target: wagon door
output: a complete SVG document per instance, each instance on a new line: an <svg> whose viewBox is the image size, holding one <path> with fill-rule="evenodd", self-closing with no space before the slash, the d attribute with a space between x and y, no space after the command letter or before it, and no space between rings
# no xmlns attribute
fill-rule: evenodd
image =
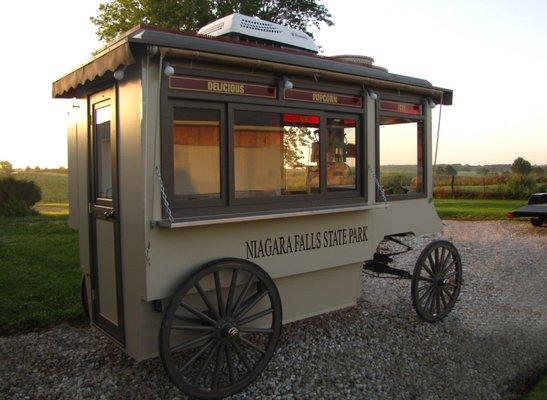
<svg viewBox="0 0 547 400"><path fill-rule="evenodd" d="M113 88L95 94L89 97L90 143L90 192L91 196L89 205L90 217L90 236L92 287L92 302L93 322L120 343L124 343L122 282L120 252L120 233L118 192L116 108L115 89Z"/></svg>

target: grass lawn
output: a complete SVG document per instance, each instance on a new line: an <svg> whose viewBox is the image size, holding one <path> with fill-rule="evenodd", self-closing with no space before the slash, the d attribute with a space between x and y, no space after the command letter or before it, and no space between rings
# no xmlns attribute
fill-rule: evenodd
<svg viewBox="0 0 547 400"><path fill-rule="evenodd" d="M480 220L495 220L506 219L507 212L511 211L527 203L526 200L487 200L465 199L435 199L435 205L440 217L444 219Z"/></svg>
<svg viewBox="0 0 547 400"><path fill-rule="evenodd" d="M0 218L0 334L28 331L47 326L63 321L83 321L83 313L79 297L79 291L81 275L78 258L77 232L68 227L66 216L43 216L12 218Z"/></svg>
<svg viewBox="0 0 547 400"><path fill-rule="evenodd" d="M523 400L543 400L547 399L547 375L542 378L542 379L532 390L532 391L523 397Z"/></svg>
<svg viewBox="0 0 547 400"><path fill-rule="evenodd" d="M35 204L34 209L40 213L40 214L54 216L64 216L68 215L69 207L68 203L45 203L42 202Z"/></svg>

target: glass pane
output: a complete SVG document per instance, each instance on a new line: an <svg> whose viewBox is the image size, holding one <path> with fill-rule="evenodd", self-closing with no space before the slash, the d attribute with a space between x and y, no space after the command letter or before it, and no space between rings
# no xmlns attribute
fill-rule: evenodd
<svg viewBox="0 0 547 400"><path fill-rule="evenodd" d="M109 105L104 107L95 109L95 129L96 151L97 187L97 198L112 199L112 160L111 137L111 108Z"/></svg>
<svg viewBox="0 0 547 400"><path fill-rule="evenodd" d="M175 195L188 199L207 198L220 198L220 111L216 110L181 108L174 108L173 134L174 188Z"/></svg>
<svg viewBox="0 0 547 400"><path fill-rule="evenodd" d="M356 159L357 155L356 136L356 129L357 121L354 119L330 118L327 121L327 140L328 144L327 153L327 191L334 191L356 190Z"/></svg>
<svg viewBox="0 0 547 400"><path fill-rule="evenodd" d="M319 193L320 180L319 175L319 117L296 114L284 114L247 111L235 111L234 144L235 194L236 198L282 196L300 194Z"/></svg>
<svg viewBox="0 0 547 400"><path fill-rule="evenodd" d="M386 194L398 194L417 193L424 192L423 179L423 167L424 163L423 154L423 122L404 118L392 117L380 117L380 178Z"/></svg>

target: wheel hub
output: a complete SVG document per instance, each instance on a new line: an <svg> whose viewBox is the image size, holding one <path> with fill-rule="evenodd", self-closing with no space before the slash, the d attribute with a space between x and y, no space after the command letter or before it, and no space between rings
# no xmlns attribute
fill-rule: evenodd
<svg viewBox="0 0 547 400"><path fill-rule="evenodd" d="M220 335L224 338L231 339L235 339L239 338L240 332L238 328L232 324L229 323L222 326L219 330Z"/></svg>
<svg viewBox="0 0 547 400"><path fill-rule="evenodd" d="M235 327L230 327L232 328L228 329L227 336L230 338L235 339L239 337L239 330Z"/></svg>

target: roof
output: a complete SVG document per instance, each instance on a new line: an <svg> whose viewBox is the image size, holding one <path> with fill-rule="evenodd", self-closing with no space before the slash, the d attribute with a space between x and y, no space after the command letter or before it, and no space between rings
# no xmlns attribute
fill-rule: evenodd
<svg viewBox="0 0 547 400"><path fill-rule="evenodd" d="M309 52L267 44L241 40L229 37L213 37L167 29L146 25L139 25L121 35L98 52L93 59L53 83L52 97L73 97L73 90L109 72L115 71L120 65L132 65L135 61L133 55L134 49L142 45L154 45L171 50L174 55L178 49L197 58L211 56L229 56L232 60L251 61L271 66L298 67L300 71L308 70L316 75L334 76L341 80L346 77L354 82L360 81L364 84L372 87L385 83L394 88L422 90L425 94L431 92L438 102L448 105L452 104L452 90L435 87L426 80L392 73L370 66L332 59Z"/></svg>

